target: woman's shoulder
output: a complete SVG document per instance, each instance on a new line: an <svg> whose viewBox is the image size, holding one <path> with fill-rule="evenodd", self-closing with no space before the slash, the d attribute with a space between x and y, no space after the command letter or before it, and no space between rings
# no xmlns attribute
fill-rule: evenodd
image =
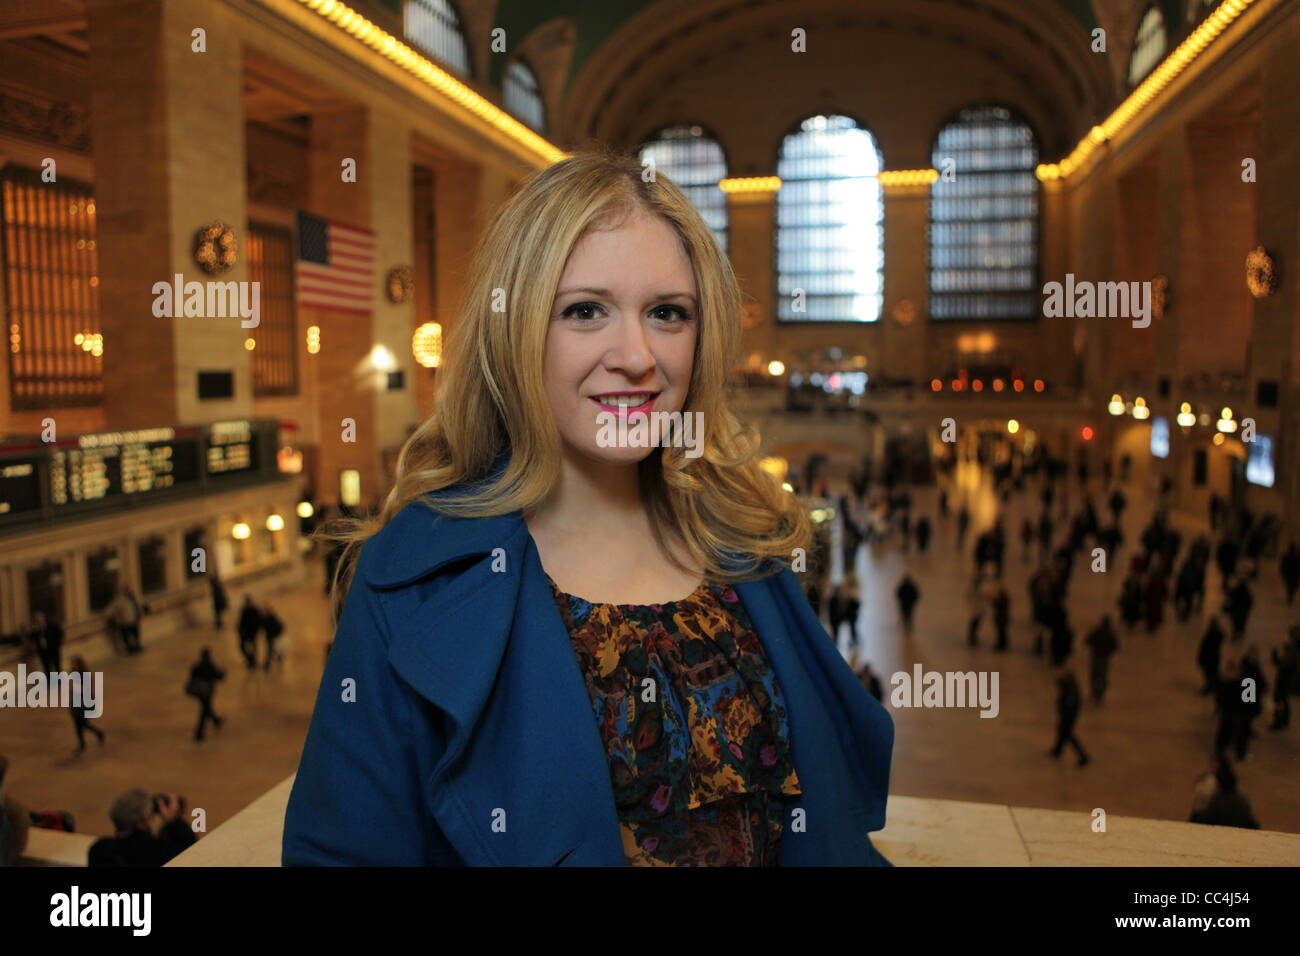
<svg viewBox="0 0 1300 956"><path fill-rule="evenodd" d="M457 489L453 488L425 494L411 501L401 509L378 531L365 542L358 557L357 574L373 587L384 588L408 583L452 561L481 554L488 554L511 543L524 525L520 512L491 516L460 516L447 513L438 509L439 500Z"/></svg>

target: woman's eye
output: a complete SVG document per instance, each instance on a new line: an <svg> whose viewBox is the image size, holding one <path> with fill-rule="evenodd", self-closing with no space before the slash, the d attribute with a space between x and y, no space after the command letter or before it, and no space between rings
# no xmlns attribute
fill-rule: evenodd
<svg viewBox="0 0 1300 956"><path fill-rule="evenodd" d="M682 322L688 321L691 317L683 308L673 305L659 306L651 313L657 317L665 319L670 317L657 314L665 311L676 314Z"/></svg>
<svg viewBox="0 0 1300 956"><path fill-rule="evenodd" d="M573 304L561 314L566 317L575 317L582 321L589 321L595 318L594 311L600 308L595 303L587 302ZM579 312L592 314L586 315L578 315Z"/></svg>

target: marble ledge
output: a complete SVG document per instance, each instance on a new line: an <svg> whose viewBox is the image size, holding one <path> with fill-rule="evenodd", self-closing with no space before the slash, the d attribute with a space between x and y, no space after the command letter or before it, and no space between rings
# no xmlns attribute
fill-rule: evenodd
<svg viewBox="0 0 1300 956"><path fill-rule="evenodd" d="M1105 832L1093 832L1091 814L959 801L890 796L887 827L872 836L873 844L897 866L1300 866L1300 834L1249 830L1109 815ZM292 775L171 862L169 866L279 866L283 815L293 780Z"/></svg>

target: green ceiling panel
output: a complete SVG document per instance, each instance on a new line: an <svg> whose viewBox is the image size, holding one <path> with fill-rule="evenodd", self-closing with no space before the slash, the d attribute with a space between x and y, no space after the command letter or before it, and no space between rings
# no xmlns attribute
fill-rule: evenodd
<svg viewBox="0 0 1300 956"><path fill-rule="evenodd" d="M495 26L505 28L508 44L512 47L539 25L555 17L572 16L577 24L576 44L566 88L599 46L626 21L639 11L652 4L655 0L500 0L497 9ZM1030 3L1053 2L1061 4L1087 31L1099 26L1089 0L1021 0ZM488 81L497 86L501 86L507 56L494 54L490 59ZM1167 22L1176 25L1179 21L1178 8L1182 0L1160 0Z"/></svg>

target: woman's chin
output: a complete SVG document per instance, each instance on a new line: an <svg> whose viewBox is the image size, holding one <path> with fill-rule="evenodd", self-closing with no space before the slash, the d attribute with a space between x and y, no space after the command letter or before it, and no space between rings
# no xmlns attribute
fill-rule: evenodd
<svg viewBox="0 0 1300 956"><path fill-rule="evenodd" d="M652 447L603 447L592 445L583 450L584 457L603 465L635 465L646 459L656 450Z"/></svg>

